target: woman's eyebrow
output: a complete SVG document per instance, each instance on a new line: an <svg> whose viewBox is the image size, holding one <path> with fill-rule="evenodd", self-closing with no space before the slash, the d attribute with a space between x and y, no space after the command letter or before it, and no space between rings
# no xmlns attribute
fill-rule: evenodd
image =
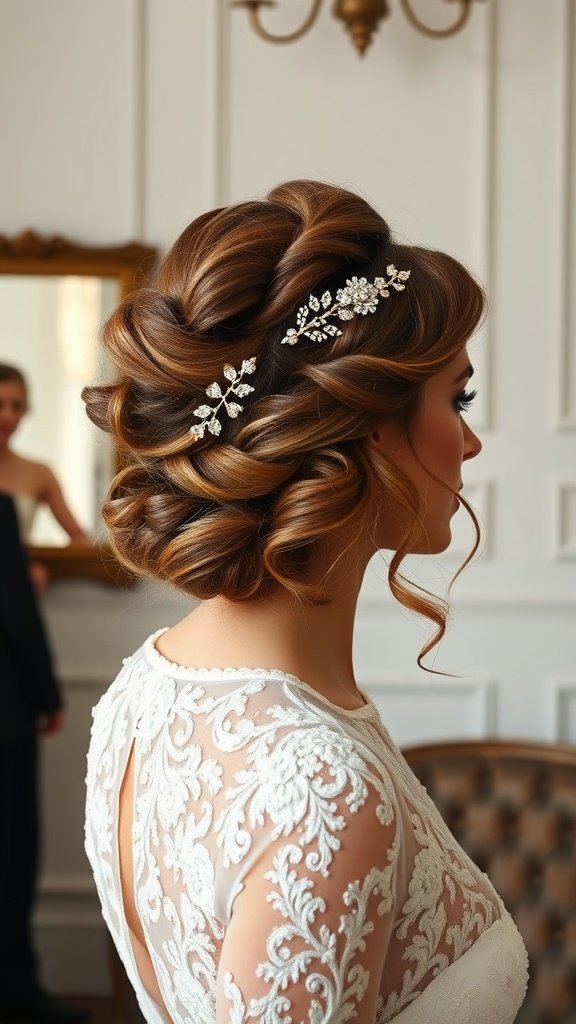
<svg viewBox="0 0 576 1024"><path fill-rule="evenodd" d="M467 380L471 378L474 372L474 368L470 363L459 375L453 382L455 384L460 382L463 380Z"/></svg>

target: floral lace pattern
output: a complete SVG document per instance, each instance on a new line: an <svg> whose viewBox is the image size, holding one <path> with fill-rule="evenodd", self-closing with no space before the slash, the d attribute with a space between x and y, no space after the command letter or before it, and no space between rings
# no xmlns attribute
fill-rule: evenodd
<svg viewBox="0 0 576 1024"><path fill-rule="evenodd" d="M442 1013L427 1020L485 1021L492 1018L474 1009L490 991L496 1000L501 1024L511 1024L524 994L526 969L523 943L490 885L460 849L390 739L373 704L354 711L341 710L299 680L278 671L186 669L171 665L157 653L151 638L125 665L95 709L87 776L86 847L106 921L149 1024L248 1024L254 1020L269 1024L343 1024L347 1021L416 1023L424 997L437 999ZM120 789L132 751L134 770L132 833L134 898L163 1005L159 1005L143 985L125 916L118 864L118 810ZM471 1016L448 1013L438 986L485 950L482 993L463 1002ZM491 936L500 941L499 952L492 951Z"/></svg>
<svg viewBox="0 0 576 1024"><path fill-rule="evenodd" d="M528 975L528 961L525 949L510 915L506 913L487 931L483 932L471 948L451 965L450 969L438 975L409 1007L394 1018L394 1024L430 1024L434 1022L456 1022L460 1024L501 1024L513 1021L525 994ZM386 1015L383 999L379 998L375 1024L382 1024L389 1019Z"/></svg>

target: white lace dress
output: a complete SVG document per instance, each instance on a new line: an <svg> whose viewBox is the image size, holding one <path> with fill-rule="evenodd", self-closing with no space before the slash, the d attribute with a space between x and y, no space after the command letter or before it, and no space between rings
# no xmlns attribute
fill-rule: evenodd
<svg viewBox="0 0 576 1024"><path fill-rule="evenodd" d="M148 1024L344 1024L386 1024L512 1024L523 999L527 980L527 958L520 934L488 881L461 850L389 736L373 703L352 711L341 710L297 678L272 669L183 669L158 654L152 637L129 659L95 709L87 773L86 846L106 921ZM134 886L137 908L161 1002L142 981L124 911L117 836L120 788L133 750L134 791L132 825Z"/></svg>

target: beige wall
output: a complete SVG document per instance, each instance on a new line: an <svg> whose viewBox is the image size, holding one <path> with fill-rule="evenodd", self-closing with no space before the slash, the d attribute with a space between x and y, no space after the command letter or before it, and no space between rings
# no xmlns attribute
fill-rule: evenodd
<svg viewBox="0 0 576 1024"><path fill-rule="evenodd" d="M467 261L489 286L491 314L472 350L481 394L471 419L484 438L484 453L465 473L467 492L487 526L488 542L482 558L459 583L454 598L455 624L436 658L437 667L461 673L458 679L430 678L415 669L414 653L426 630L391 606L378 564L366 580L355 643L359 680L371 689L392 732L403 742L443 736L491 734L559 738L576 742L576 677L572 650L576 617L576 374L575 297L576 191L576 20L574 0L490 0L476 5L470 26L452 41L430 42L410 30L397 3L362 61L326 8L314 32L295 46L271 47L251 35L242 12L205 0L0 0L0 233L11 234L28 226L94 243L138 239L163 247L194 216L208 207L262 192L282 178L311 175L344 183L364 193L405 237L448 249ZM182 598L151 585L122 594L87 583L55 586L44 601L71 715L67 733L45 745L46 858L37 929L49 981L66 990L107 987L102 929L82 851L81 823L85 748L91 707L124 656L152 629L174 621L186 606ZM430 587L442 587L469 540L464 521L456 529L455 552L433 562L415 560L411 567ZM419 9L436 15L439 0L420 0Z"/></svg>

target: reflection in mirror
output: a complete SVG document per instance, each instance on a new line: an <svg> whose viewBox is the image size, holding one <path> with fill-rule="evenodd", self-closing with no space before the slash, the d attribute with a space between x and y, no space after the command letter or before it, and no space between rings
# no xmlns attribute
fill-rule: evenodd
<svg viewBox="0 0 576 1024"><path fill-rule="evenodd" d="M80 395L85 383L110 379L98 339L101 326L118 302L143 283L155 264L156 249L137 243L106 248L77 245L60 236L43 238L31 230L13 238L0 235L0 362L21 371L29 392L29 412L22 416L18 410L3 423L0 409L0 444L17 455L0 467L0 489L26 495L18 500L21 528L32 563L39 562L47 580L69 577L90 577L109 583L127 583L133 579L119 564L103 538L99 512L103 496L118 465L118 455L108 440L87 421ZM64 500L40 494L37 472L50 475L58 492L58 483L64 492Z"/></svg>
<svg viewBox="0 0 576 1024"><path fill-rule="evenodd" d="M52 276L13 275L0 277L0 307L2 314L0 333L0 363L14 365L25 375L28 391L28 411L10 441L10 447L22 457L48 465L58 480L73 518L90 538L97 538L100 530L100 506L113 471L114 455L109 441L88 422L80 394L85 382L103 380L105 376L97 346L99 328L121 298L118 279L68 275ZM38 545L60 545L69 543L69 536L50 511L46 502L38 503L38 493L20 492L16 499L23 537L27 543Z"/></svg>

